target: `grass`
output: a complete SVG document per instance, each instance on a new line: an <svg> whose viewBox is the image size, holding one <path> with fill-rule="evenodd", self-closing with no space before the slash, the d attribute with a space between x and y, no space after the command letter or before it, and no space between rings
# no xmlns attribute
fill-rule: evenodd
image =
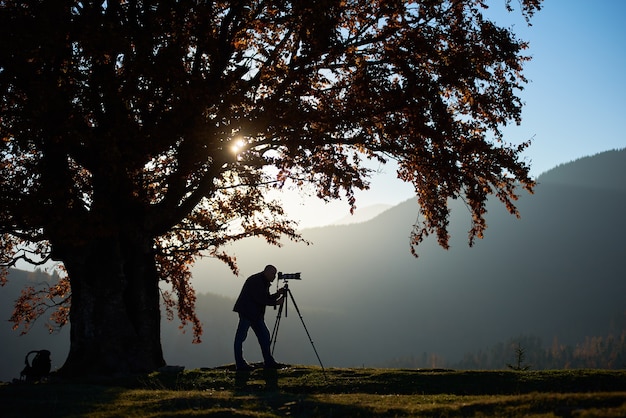
<svg viewBox="0 0 626 418"><path fill-rule="evenodd" d="M324 372L318 367L297 366L284 370L274 371L258 369L250 373L236 373L228 368L191 370L180 373L155 373L123 379L64 381L29 384L5 384L0 386L0 417L155 417L209 416L274 417L285 416L308 417L363 417L378 416L389 417L412 416L437 417L549 417L584 416L626 417L626 371L586 370L554 371L481 371L362 369L328 369Z"/></svg>

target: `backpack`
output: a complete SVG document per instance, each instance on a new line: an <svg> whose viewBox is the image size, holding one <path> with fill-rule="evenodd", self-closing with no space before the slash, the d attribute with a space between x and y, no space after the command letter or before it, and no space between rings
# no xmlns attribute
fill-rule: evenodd
<svg viewBox="0 0 626 418"><path fill-rule="evenodd" d="M25 358L25 367L20 374L20 378L29 381L37 381L49 374L51 367L50 351L46 350L35 350L28 353ZM29 364L29 357L32 354L36 354L32 360L32 363Z"/></svg>

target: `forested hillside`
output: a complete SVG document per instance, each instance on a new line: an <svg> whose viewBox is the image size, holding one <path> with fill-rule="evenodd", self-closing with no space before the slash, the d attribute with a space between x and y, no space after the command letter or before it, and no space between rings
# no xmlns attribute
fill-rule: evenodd
<svg viewBox="0 0 626 418"><path fill-rule="evenodd" d="M310 246L287 243L283 248L270 247L259 241L251 240L234 247L244 277L236 278L214 260L202 260L194 271L200 289L219 289L221 293L235 297L244 278L270 261L286 272L302 271L303 281L291 284L302 307L316 315L312 328L322 333L316 340L334 364L345 365L379 364L390 358L434 353L452 363L470 351L485 349L519 335L537 336L549 347L555 337L562 344L575 346L587 337L607 335L612 320L626 311L622 296L626 293L626 246L622 237L626 231L626 192L623 184L626 150L606 152L558 167L542 175L534 195L523 195L517 203L521 213L521 220L509 215L495 202L488 205L486 236L470 249L467 245L468 213L461 201L452 201L453 215L451 219L452 247L449 251L441 250L432 239L417 249L420 256L417 260L409 254L408 235L416 217L415 204L411 199L362 224L317 228L304 231L305 237L314 243Z"/></svg>

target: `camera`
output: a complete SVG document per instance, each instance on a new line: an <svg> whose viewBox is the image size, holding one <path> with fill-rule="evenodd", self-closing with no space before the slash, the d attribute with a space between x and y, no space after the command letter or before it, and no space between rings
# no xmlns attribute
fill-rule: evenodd
<svg viewBox="0 0 626 418"><path fill-rule="evenodd" d="M301 274L300 272L294 273L285 273L279 272L278 275L278 279L281 280L301 280Z"/></svg>

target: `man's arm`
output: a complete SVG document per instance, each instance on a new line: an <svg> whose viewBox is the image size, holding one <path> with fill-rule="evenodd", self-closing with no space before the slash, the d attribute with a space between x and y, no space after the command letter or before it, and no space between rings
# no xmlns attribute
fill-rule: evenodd
<svg viewBox="0 0 626 418"><path fill-rule="evenodd" d="M285 295L286 289L282 288L275 293L274 294L270 294L264 277L259 277L251 283L250 293L255 303L259 305L274 306L283 302L280 300L284 298L280 297Z"/></svg>
<svg viewBox="0 0 626 418"><path fill-rule="evenodd" d="M269 304L270 306L274 306L281 305L284 301L286 297L286 290L285 288L281 288L275 293L269 296L273 299L273 303Z"/></svg>

